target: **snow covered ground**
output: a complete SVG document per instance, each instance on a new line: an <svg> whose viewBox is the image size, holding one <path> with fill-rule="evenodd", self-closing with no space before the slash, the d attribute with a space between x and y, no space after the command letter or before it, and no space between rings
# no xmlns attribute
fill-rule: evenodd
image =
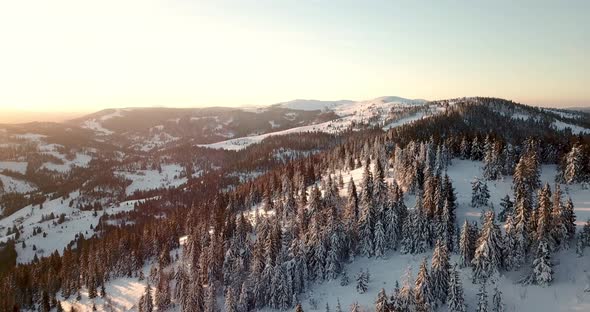
<svg viewBox="0 0 590 312"><path fill-rule="evenodd" d="M36 190L37 188L32 184L26 181L25 181L4 175L0 174L0 181L2 181L3 188L0 188L0 195L2 191L7 192L24 193L28 193Z"/></svg>
<svg viewBox="0 0 590 312"><path fill-rule="evenodd" d="M8 170L16 172L23 174L26 172L27 165L28 163L27 162L13 161L0 161L0 171L4 170Z"/></svg>
<svg viewBox="0 0 590 312"><path fill-rule="evenodd" d="M73 207L69 207L69 200L77 198L79 194L77 192L71 194L69 199L63 200L60 198L44 202L42 210L38 204L34 206L30 205L5 218L0 220L0 241L5 241L9 238L14 236L14 234L7 236L7 229L14 226L23 227L23 231L20 235L20 240L24 239L26 247L23 248L21 242L16 245L18 255L17 262L22 263L30 262L34 257L36 253L38 257L47 256L57 250L60 254L66 246L75 238L77 234L82 233L87 237L93 235L94 231L90 229L91 225L95 227L103 213L110 214L114 214L120 212L133 210L135 203L139 200L126 201L106 208L102 211L97 212L97 216L93 216L93 211L81 211ZM43 216L49 216L52 212L56 218L51 220L41 222ZM65 214L65 221L61 224L54 223L61 214ZM34 228L40 228L43 232L47 234L45 238L42 233L33 235ZM36 245L36 251L32 249Z"/></svg>
<svg viewBox="0 0 590 312"><path fill-rule="evenodd" d="M121 175L133 182L126 189L126 194L130 195L131 194L138 190L150 190L162 187L177 187L187 182L187 177L179 178L183 170L182 166L175 164L167 164L160 166L163 168L161 173L156 170L139 170L131 172L121 171L117 171L116 174Z"/></svg>
<svg viewBox="0 0 590 312"><path fill-rule="evenodd" d="M259 143L263 140L271 136L284 135L293 133L314 132L337 133L348 129L352 124L366 123L370 122L378 124L384 122L392 109L399 107L418 106L423 106L426 101L420 100L409 100L397 97L382 97L372 100L359 102L345 101L328 102L307 100L297 100L292 102L288 102L278 105L286 105L286 107L300 109L310 109L313 105L317 105L318 109L329 109L335 112L340 118L318 124L296 127L290 129L258 135L236 138L210 144L203 144L198 146L216 149L237 150L243 149L253 144ZM431 106L432 112L420 111L412 115L391 123L383 127L386 129L403 125L426 117L442 111Z"/></svg>
<svg viewBox="0 0 590 312"><path fill-rule="evenodd" d="M574 125L560 121L556 121L552 123L552 127L558 130L564 130L567 128L571 129L571 130L573 134L577 134L590 133L590 129L589 129L575 125Z"/></svg>
<svg viewBox="0 0 590 312"><path fill-rule="evenodd" d="M62 173L69 172L74 166L79 167L87 167L91 160L92 160L92 156L88 155L89 154L77 153L75 154L75 158L71 160L67 159L63 154L54 151L52 152L47 152L45 153L50 154L62 160L64 164L58 164L47 162L42 165L42 168L53 171L61 172Z"/></svg>

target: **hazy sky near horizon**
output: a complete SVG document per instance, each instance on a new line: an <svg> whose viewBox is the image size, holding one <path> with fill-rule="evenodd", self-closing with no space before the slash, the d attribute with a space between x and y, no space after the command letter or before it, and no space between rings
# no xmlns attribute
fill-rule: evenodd
<svg viewBox="0 0 590 312"><path fill-rule="evenodd" d="M343 99L361 100L386 95L396 95L411 98L439 99L466 96L493 96L541 106L590 106L590 1L452 1L250 0L107 0L95 1L73 0L31 1L0 1L0 110L16 110L68 112L96 111L102 108L144 106L191 107L220 105L229 106L267 104L299 98L330 100Z"/></svg>

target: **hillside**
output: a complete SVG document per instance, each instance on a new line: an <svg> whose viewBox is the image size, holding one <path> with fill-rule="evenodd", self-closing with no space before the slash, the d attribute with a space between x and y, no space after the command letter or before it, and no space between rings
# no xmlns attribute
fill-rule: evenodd
<svg viewBox="0 0 590 312"><path fill-rule="evenodd" d="M240 312L292 310L299 302L305 311L324 311L326 303L334 310L338 300L345 310L356 301L363 310L373 310L379 291L384 288L392 306L401 296L393 293L396 281L402 282L407 266L412 267L412 286L422 259L427 258L430 273L433 251L439 243L448 248L450 269L456 261L466 304L471 311L478 303L478 289L484 280L491 300L494 287L501 289L506 310L530 311L546 308L562 311L585 310L590 304L590 293L586 292L590 228L585 222L590 216L590 120L585 113L537 108L495 98L464 98L434 101L385 97L359 102L298 100L255 109L125 109L107 110L62 124L42 123L0 126L0 260L0 293L0 309L34 310L47 303L55 309L57 300L66 311L73 305L79 310L118 311L137 310L149 282L158 310L191 311L236 304ZM542 254L545 276L531 274L542 242L551 247ZM465 219L472 239L468 249L462 244ZM357 288L357 273L369 267L370 277L358 275L368 286ZM447 298L438 293L435 305L444 312ZM232 130L236 137L228 140L219 133ZM497 258L487 258L482 242ZM536 279L528 285L519 282L533 275ZM464 262L465 257L487 262ZM350 283L340 285L346 275Z"/></svg>

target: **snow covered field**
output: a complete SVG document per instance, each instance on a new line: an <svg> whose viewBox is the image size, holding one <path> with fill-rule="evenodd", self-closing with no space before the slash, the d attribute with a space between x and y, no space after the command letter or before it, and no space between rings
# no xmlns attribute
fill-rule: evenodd
<svg viewBox="0 0 590 312"><path fill-rule="evenodd" d="M4 170L8 170L16 172L23 174L26 172L27 164L27 162L11 161L0 161L0 171Z"/></svg>
<svg viewBox="0 0 590 312"><path fill-rule="evenodd" d="M37 189L35 186L28 182L18 179L4 175L0 174L0 180L3 186L3 191L0 187L0 194L2 191L7 192L24 193L28 193L33 191Z"/></svg>
<svg viewBox="0 0 590 312"><path fill-rule="evenodd" d="M177 187L187 182L187 178L179 178L183 170L181 166L177 164L167 164L162 166L162 171L161 173L156 170L139 170L132 172L119 171L115 174L119 174L132 181L131 185L126 188L126 194L130 195L131 194L138 190L150 190L162 187Z"/></svg>
<svg viewBox="0 0 590 312"><path fill-rule="evenodd" d="M93 211L81 211L75 208L69 206L69 200L63 200L60 198L44 202L42 210L38 205L32 206L30 205L5 218L0 220L0 241L5 241L9 238L14 236L14 234L7 236L7 229L15 225L18 227L23 226L23 232L20 239L24 239L26 247L24 249L20 243L16 245L18 255L17 262L24 263L31 261L37 253L37 257L48 256L56 250L61 253L63 249L75 238L77 234L82 233L87 237L93 235L94 231L90 229L91 224L94 228L98 223L100 217L103 213L110 214L114 214L120 212L133 210L135 204L138 200L127 201L105 208L104 211L99 211L96 217L93 215ZM65 214L65 222L60 224L54 223L61 214ZM53 213L55 219L45 221L41 221L43 216L48 216ZM79 196L78 192L70 194L70 199L75 199ZM33 235L34 228L39 228L44 232ZM37 250L32 250L35 245ZM43 238L44 233L48 234Z"/></svg>

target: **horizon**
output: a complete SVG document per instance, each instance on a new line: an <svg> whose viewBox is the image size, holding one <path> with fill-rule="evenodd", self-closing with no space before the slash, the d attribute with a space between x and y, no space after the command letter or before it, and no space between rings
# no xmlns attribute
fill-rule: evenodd
<svg viewBox="0 0 590 312"><path fill-rule="evenodd" d="M528 105L544 107L590 107L590 60L585 56L590 54L590 25L585 16L590 10L588 1L571 1L566 4L547 1L476 3L463 1L450 4L434 1L415 3L375 0L361 3L353 1L324 2L228 0L216 1L105 0L98 3L58 0L50 2L7 2L0 5L0 34L6 46L0 54L0 112L6 120L9 112L30 112L32 118L62 118L63 114L86 114L110 108L135 107L169 107L178 108L262 106L300 98L323 100L345 99L364 100L390 94L400 94L407 98L443 99L476 96L504 98Z"/></svg>
<svg viewBox="0 0 590 312"><path fill-rule="evenodd" d="M27 109L14 109L10 108L6 109L0 107L0 124L22 124L34 122L53 122L60 123L75 119L84 117L104 110L147 109L193 109L219 107L239 108L265 107L295 101L319 101L324 102L347 101L358 102L392 96L412 100L423 100L427 101L448 100L453 98L441 99L427 99L419 97L413 98L391 95L380 96L364 99L323 99L301 98L265 104L248 104L226 105L212 105L190 106L168 106L164 105L144 106L108 107L103 107L96 110L53 111L39 111ZM521 104L534 107L564 109L573 110L589 108L590 110L590 105L572 106L538 105L523 103L509 99L505 99ZM465 98L478 97L476 96L465 96Z"/></svg>

